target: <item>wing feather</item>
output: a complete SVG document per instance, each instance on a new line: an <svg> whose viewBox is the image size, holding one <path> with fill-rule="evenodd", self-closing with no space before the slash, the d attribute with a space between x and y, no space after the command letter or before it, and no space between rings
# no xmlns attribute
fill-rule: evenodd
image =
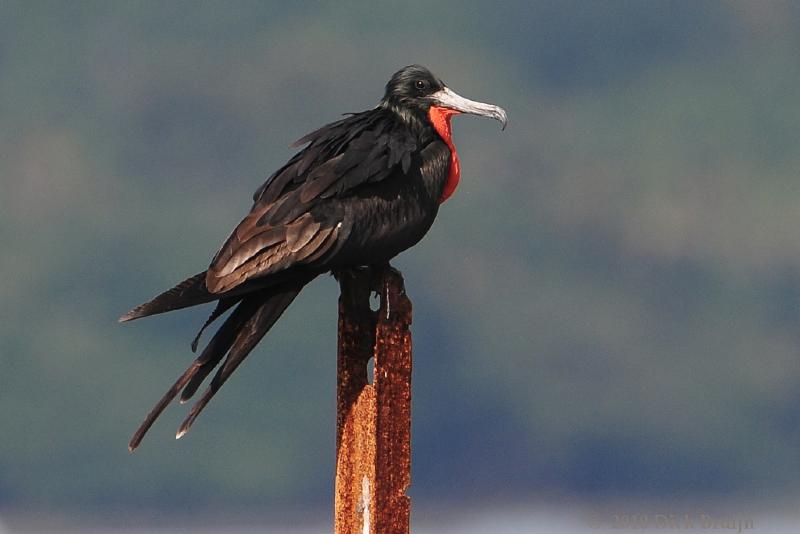
<svg viewBox="0 0 800 534"><path fill-rule="evenodd" d="M249 279L269 275L299 264L308 264L323 257L341 236L337 226L342 222L343 211L329 209L331 200L352 195L359 187L383 180L397 172L408 173L413 156L422 148L409 128L389 110L377 108L366 112L353 115L319 129L300 139L298 145L308 145L275 173L256 191L251 212L239 225L214 258L207 272L206 285L212 294L228 291Z"/></svg>

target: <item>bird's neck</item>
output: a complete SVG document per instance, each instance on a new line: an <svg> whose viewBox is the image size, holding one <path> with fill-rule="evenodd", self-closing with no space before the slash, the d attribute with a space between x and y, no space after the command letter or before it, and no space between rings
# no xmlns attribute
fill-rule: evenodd
<svg viewBox="0 0 800 534"><path fill-rule="evenodd" d="M424 111L411 107L405 106L402 102L389 99L383 99L378 107L390 111L416 135L422 139L429 137L426 130L430 131L430 125L427 123Z"/></svg>

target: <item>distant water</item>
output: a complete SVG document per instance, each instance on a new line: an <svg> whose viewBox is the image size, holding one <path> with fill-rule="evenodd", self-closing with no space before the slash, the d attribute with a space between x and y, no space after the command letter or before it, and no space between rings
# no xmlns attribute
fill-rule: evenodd
<svg viewBox="0 0 800 534"><path fill-rule="evenodd" d="M800 534L800 515L785 513L749 514L739 511L730 513L692 512L675 511L659 513L642 513L634 516L609 514L604 511L561 507L530 510L517 508L506 510L466 511L458 515L451 510L437 518L435 511L428 510L419 518L412 519L412 533L417 534L618 534L628 531L638 533L657 532L663 533L674 532L721 534L729 533L780 534ZM42 518L25 521L19 520L0 522L0 534L16 534L20 533L43 534L85 533L90 534L234 534L330 534L333 530L330 522L295 527L265 523L257 526L222 528L218 526L210 527L196 524L189 526L151 526L140 528L128 528L93 526L55 526L41 527Z"/></svg>

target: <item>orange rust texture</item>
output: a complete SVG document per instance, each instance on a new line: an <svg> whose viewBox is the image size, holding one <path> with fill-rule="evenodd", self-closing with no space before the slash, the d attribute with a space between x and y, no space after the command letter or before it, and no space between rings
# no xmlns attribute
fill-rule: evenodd
<svg viewBox="0 0 800 534"><path fill-rule="evenodd" d="M365 520L369 520L369 534L404 534L409 532L410 500L406 493L410 479L411 336L411 304L405 294L402 275L389 267L378 272L361 271L340 277L338 376L337 399L337 461L335 499L335 534L363 534ZM376 312L369 309L369 294L372 289L380 294L380 309ZM373 385L367 382L367 366L370 356L375 358Z"/></svg>

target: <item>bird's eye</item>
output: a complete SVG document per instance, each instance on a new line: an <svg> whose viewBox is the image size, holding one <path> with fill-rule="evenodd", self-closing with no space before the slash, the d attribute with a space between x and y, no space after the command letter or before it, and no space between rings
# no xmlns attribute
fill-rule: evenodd
<svg viewBox="0 0 800 534"><path fill-rule="evenodd" d="M425 89L427 84L426 83L424 80L418 80L415 82L415 86L418 90L422 90Z"/></svg>

